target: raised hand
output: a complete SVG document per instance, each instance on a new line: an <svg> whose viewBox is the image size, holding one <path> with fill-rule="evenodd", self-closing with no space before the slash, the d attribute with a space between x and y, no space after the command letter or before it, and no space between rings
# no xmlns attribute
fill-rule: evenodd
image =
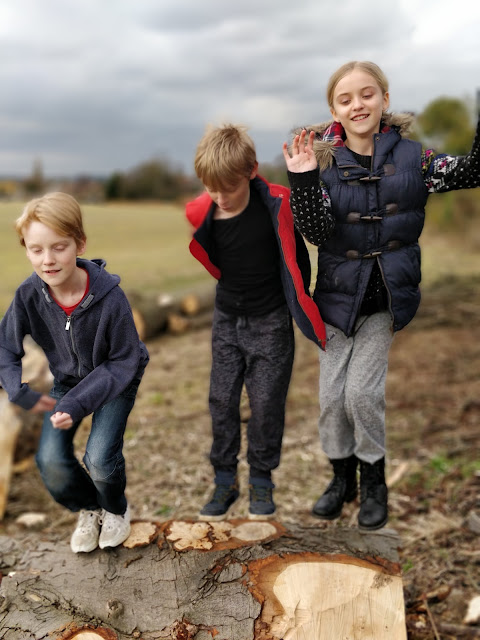
<svg viewBox="0 0 480 640"><path fill-rule="evenodd" d="M291 157L289 153L287 143L283 143L283 153L288 170L293 173L300 173L310 171L316 168L318 164L313 149L313 143L315 135L315 132L311 131L308 136L307 143L305 143L306 134L308 134L304 128L300 135L295 136L292 144Z"/></svg>
<svg viewBox="0 0 480 640"><path fill-rule="evenodd" d="M54 428L63 429L68 429L73 425L73 421L70 414L62 412L57 412L52 415L50 419Z"/></svg>

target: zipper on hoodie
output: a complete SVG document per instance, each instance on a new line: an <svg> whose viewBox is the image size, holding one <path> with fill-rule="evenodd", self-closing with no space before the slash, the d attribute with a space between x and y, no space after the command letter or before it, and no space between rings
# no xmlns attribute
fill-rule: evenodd
<svg viewBox="0 0 480 640"><path fill-rule="evenodd" d="M77 352L75 346L73 333L74 332L70 331L71 325L72 316L67 316L65 327L65 330L70 332L70 340L72 351L76 358L78 363L78 376L81 377L81 369L80 360Z"/></svg>

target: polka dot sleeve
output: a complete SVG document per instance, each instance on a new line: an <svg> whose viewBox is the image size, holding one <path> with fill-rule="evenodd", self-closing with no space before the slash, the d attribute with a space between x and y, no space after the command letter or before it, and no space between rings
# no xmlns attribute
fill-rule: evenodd
<svg viewBox="0 0 480 640"><path fill-rule="evenodd" d="M326 187L320 180L319 169L303 173L295 173L287 172L291 190L290 205L294 219L295 225L307 241L317 246L322 246L332 234L335 224L331 209L331 201Z"/></svg>
<svg viewBox="0 0 480 640"><path fill-rule="evenodd" d="M480 120L478 121L476 135L470 153L465 156L453 156L445 154L437 154L431 149L422 151L422 167L425 183L428 189L429 193L438 193L455 190L473 188L480 186Z"/></svg>

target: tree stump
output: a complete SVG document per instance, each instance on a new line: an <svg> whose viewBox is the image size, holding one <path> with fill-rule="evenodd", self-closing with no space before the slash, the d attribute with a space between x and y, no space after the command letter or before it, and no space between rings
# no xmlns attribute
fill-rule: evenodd
<svg viewBox="0 0 480 640"><path fill-rule="evenodd" d="M232 520L214 523L178 521L133 523L131 535L121 548L74 555L67 544L55 544L39 541L24 549L14 540L0 536L0 570L11 572L4 576L0 586L0 637L4 640L76 639L144 640L365 640L406 640L406 632L402 582L397 553L399 541L394 531L388 530L366 534L354 529L306 527L286 527L276 522Z"/></svg>

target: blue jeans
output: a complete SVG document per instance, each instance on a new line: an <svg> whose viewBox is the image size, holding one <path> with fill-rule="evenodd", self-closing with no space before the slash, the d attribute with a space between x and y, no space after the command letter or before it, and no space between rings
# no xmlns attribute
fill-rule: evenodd
<svg viewBox="0 0 480 640"><path fill-rule="evenodd" d="M54 428L50 420L53 411L45 413L36 460L43 482L55 501L74 512L84 509L92 510L102 508L114 514L124 514L127 507L125 492L126 483L125 462L122 451L124 434L128 417L134 405L139 382L135 380L123 393L94 412L92 416L92 424L83 460L86 470L80 463L74 453L73 441L81 421L79 421L66 430ZM70 388L55 381L50 395L58 400L68 392Z"/></svg>

